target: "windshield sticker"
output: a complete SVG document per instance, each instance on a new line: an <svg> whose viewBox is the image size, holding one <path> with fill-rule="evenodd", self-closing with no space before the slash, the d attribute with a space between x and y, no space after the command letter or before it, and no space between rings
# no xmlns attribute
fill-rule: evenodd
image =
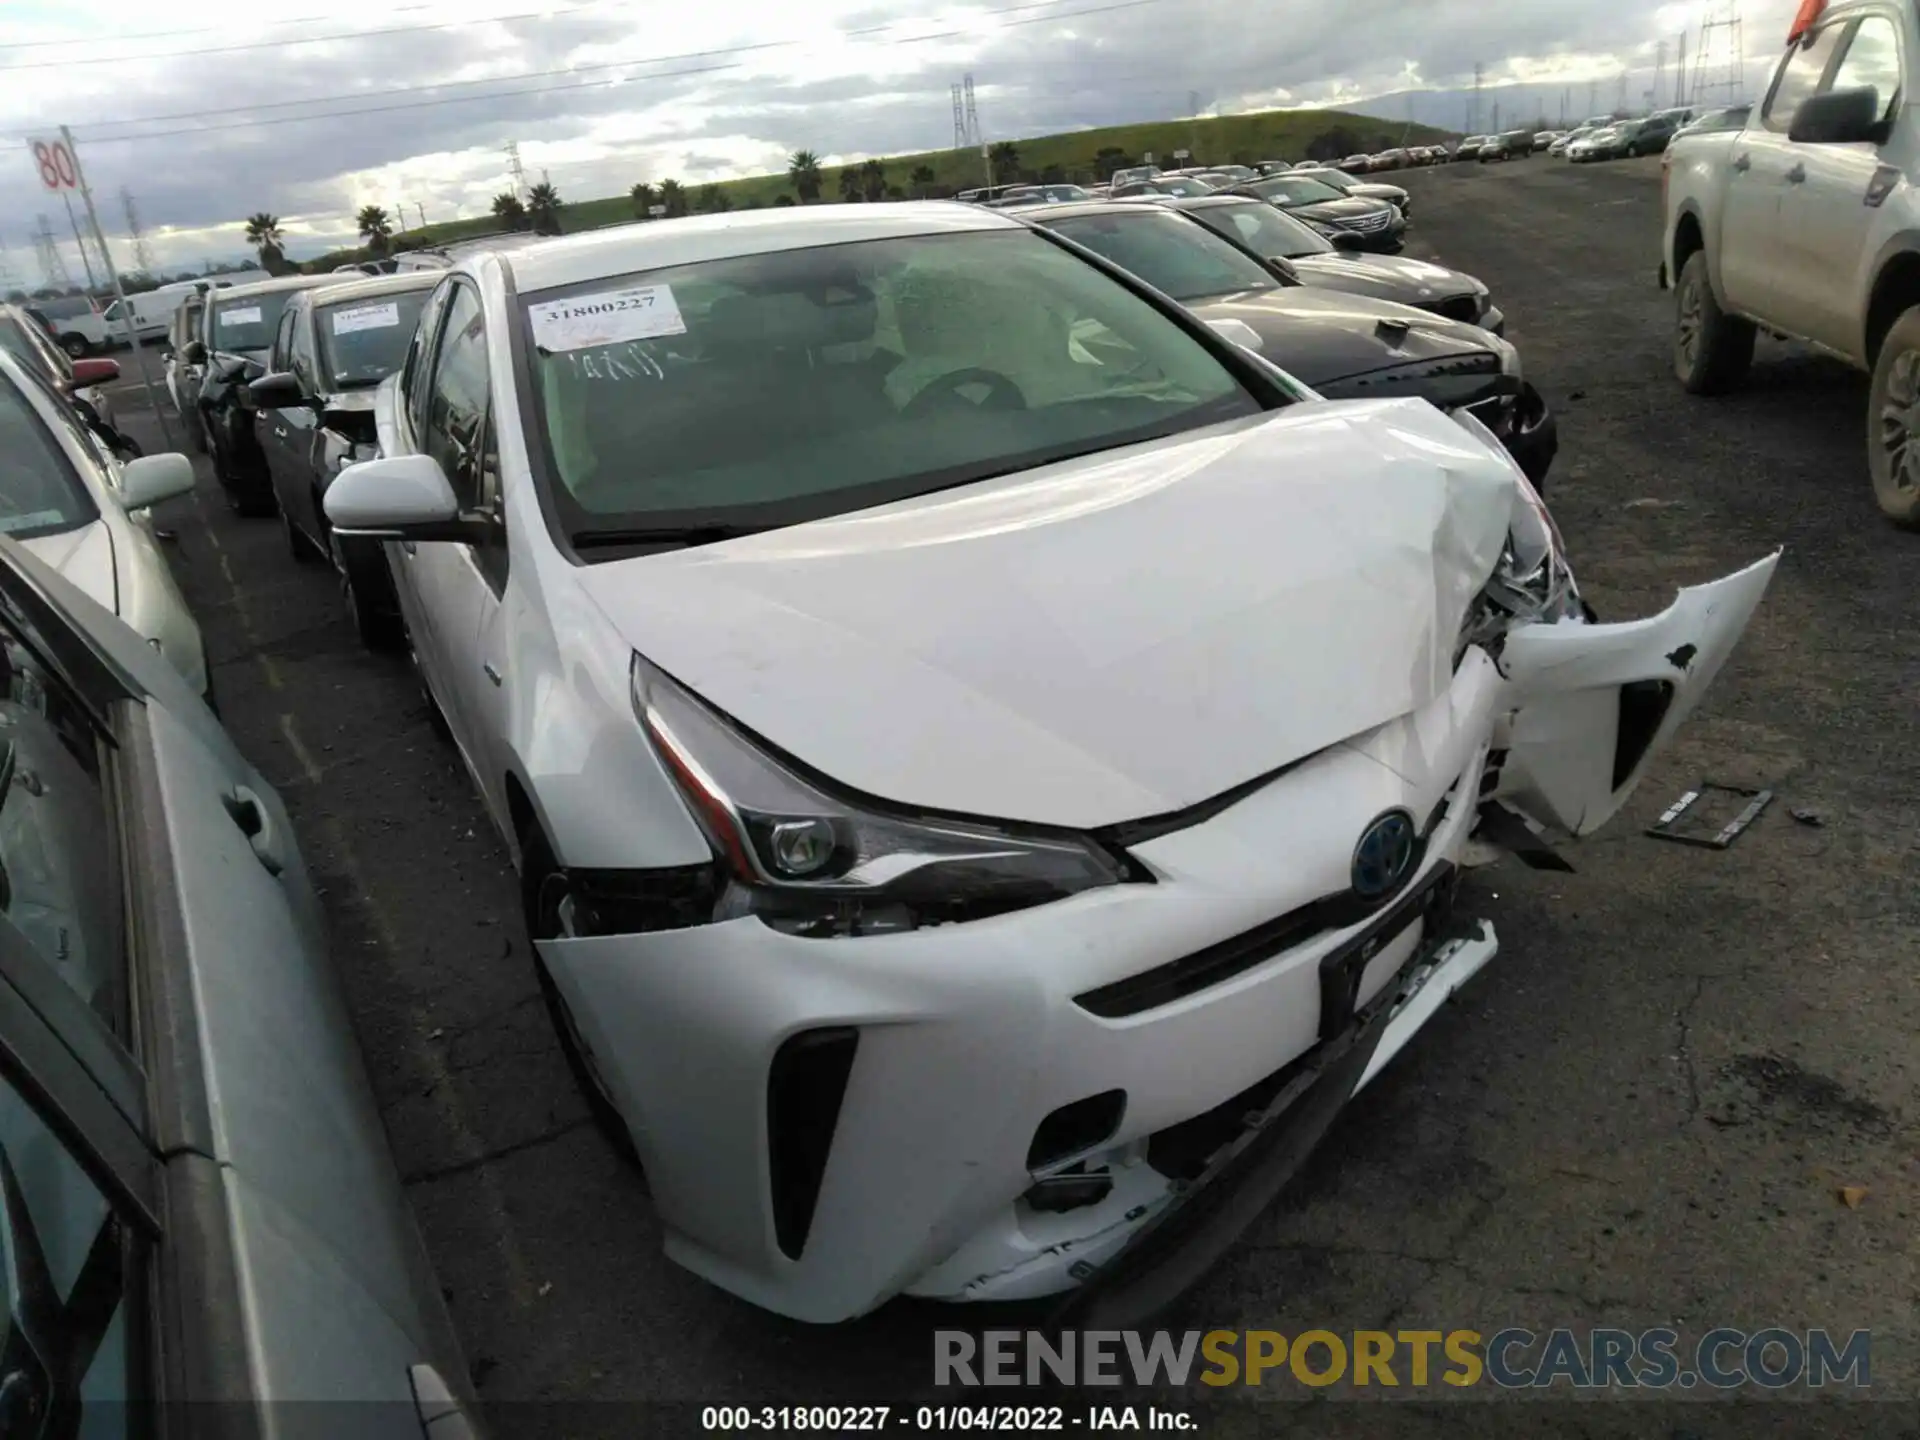
<svg viewBox="0 0 1920 1440"><path fill-rule="evenodd" d="M337 336L373 329L396 328L401 324L398 302L376 303L333 311L331 317L332 333Z"/></svg>
<svg viewBox="0 0 1920 1440"><path fill-rule="evenodd" d="M688 332L670 285L649 285L584 295L528 307L535 346L550 355Z"/></svg>
<svg viewBox="0 0 1920 1440"><path fill-rule="evenodd" d="M62 512L57 510L41 510L22 515L8 516L0 516L0 533L8 533L60 523L66 518Z"/></svg>
<svg viewBox="0 0 1920 1440"><path fill-rule="evenodd" d="M254 306L219 311L218 320L222 327L237 326L262 323L262 307Z"/></svg>

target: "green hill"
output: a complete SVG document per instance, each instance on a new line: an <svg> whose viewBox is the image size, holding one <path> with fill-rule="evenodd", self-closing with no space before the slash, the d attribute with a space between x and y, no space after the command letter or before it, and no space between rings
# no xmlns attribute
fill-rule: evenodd
<svg viewBox="0 0 1920 1440"><path fill-rule="evenodd" d="M1026 138L995 144L994 180L1098 181L1122 165L1144 163L1147 155L1164 166L1255 162L1276 159L1329 158L1404 144L1432 144L1458 137L1431 127L1405 125L1341 111L1277 110L1190 121L1157 121ZM975 151L946 150L889 157L881 161L888 198L940 197L986 183L986 161ZM690 210L756 208L797 199L787 174L770 174L688 188L685 197ZM563 197L562 230L571 233L635 220L634 204L627 193L593 200ZM395 235L395 250L453 241L499 230L499 222L489 215L436 224ZM316 271L367 257L365 250L345 249L322 255L303 266ZM821 167L821 201L841 199L842 167ZM1189 149L1193 159L1178 163L1172 154ZM655 188L671 177L649 176Z"/></svg>

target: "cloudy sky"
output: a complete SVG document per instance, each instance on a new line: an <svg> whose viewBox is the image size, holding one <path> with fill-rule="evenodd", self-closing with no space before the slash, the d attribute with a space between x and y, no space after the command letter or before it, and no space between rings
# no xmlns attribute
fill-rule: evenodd
<svg viewBox="0 0 1920 1440"><path fill-rule="evenodd" d="M261 208L279 215L297 257L352 241L354 211L370 202L432 220L478 214L510 182L504 145L516 141L530 180L546 175L570 199L624 192L635 180L701 182L781 168L787 151L808 147L832 162L950 145L950 85L970 71L989 140L1189 113L1195 91L1204 113L1343 102L1410 89L1469 85L1478 61L1488 80L1575 84L1651 67L1655 44L1698 28L1709 0L799 0L446 0L378 6L363 0L286 0L280 8L199 0L0 0L0 156L0 267L27 284L40 282L32 237L43 214L64 237L67 266L81 275L61 199L40 189L27 140L71 126L119 262L133 262L120 191L132 192L154 261L163 268L244 254L240 220ZM1796 0L1742 0L1747 50L1757 59L1777 51Z"/></svg>

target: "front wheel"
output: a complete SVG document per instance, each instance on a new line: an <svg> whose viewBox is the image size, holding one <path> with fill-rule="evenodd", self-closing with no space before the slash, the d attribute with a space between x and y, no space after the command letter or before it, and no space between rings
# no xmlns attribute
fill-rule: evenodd
<svg viewBox="0 0 1920 1440"><path fill-rule="evenodd" d="M1877 358L1869 394L1868 421L1869 470L1876 501L1887 518L1902 527L1920 528L1920 306L1907 310L1887 334Z"/></svg>
<svg viewBox="0 0 1920 1440"><path fill-rule="evenodd" d="M1675 372L1684 389L1693 394L1715 394L1731 389L1743 379L1751 363L1756 336L1754 324L1722 311L1710 283L1705 251L1697 251L1687 259L1676 284L1676 319L1673 351Z"/></svg>
<svg viewBox="0 0 1920 1440"><path fill-rule="evenodd" d="M62 349L71 359L77 360L87 357L90 348L85 338L77 333L70 333L61 337L59 342Z"/></svg>

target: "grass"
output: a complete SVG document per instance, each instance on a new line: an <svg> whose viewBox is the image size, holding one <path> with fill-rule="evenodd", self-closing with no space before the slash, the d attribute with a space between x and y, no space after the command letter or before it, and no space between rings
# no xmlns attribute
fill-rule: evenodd
<svg viewBox="0 0 1920 1440"><path fill-rule="evenodd" d="M1147 153L1168 169L1180 163L1252 163L1263 160L1304 158L1310 143L1334 130L1347 132L1341 148L1371 152L1401 144L1432 144L1458 137L1432 127L1406 125L1340 111L1280 110L1189 121L1157 121L1014 140L1019 171L1028 176L1075 181L1099 179L1099 156L1103 150L1118 150L1131 163L1143 163ZM922 191L938 196L985 183L985 163L976 151L946 150L885 158L886 180L910 196ZM696 205L709 187L726 196L733 209L763 207L796 193L784 172L689 188L689 202ZM598 199L567 200L561 213L562 230L574 233L635 220L631 197L622 194ZM435 224L394 236L394 250L443 243L498 231L500 223L489 215ZM342 249L305 263L310 271L366 258L364 249ZM822 167L821 200L838 199L842 167ZM910 177L922 165L932 172L932 181L915 184ZM1193 161L1175 162L1174 150L1191 150ZM996 181L1019 178L996 174Z"/></svg>

